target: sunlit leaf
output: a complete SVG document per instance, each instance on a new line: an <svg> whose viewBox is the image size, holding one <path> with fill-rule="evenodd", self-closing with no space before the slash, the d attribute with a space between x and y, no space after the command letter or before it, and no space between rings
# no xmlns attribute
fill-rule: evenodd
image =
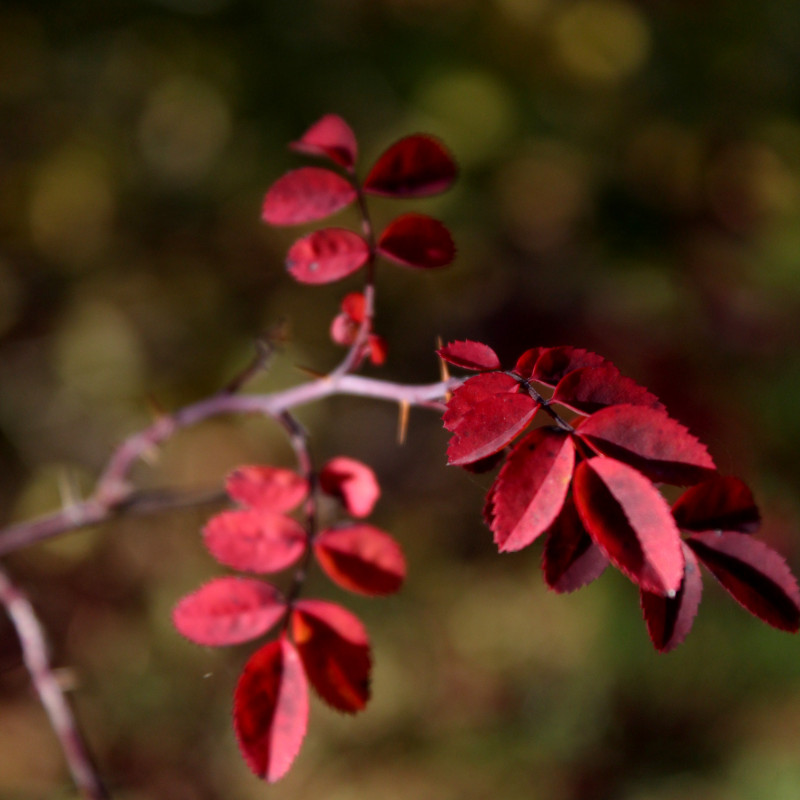
<svg viewBox="0 0 800 800"><path fill-rule="evenodd" d="M297 152L318 156L326 157L338 164L348 169L352 169L357 157L357 143L355 135L349 125L340 117L334 114L329 114L324 116L310 127L300 139L290 144L291 148Z"/></svg>
<svg viewBox="0 0 800 800"><path fill-rule="evenodd" d="M355 459L343 456L339 456L329 460L319 473L319 486L325 493L339 498L351 515L360 518L368 516L371 512L380 495L380 487L374 471L367 465Z"/></svg>
<svg viewBox="0 0 800 800"><path fill-rule="evenodd" d="M322 219L344 208L356 199L357 194L355 189L345 178L330 170L318 167L304 167L292 171L279 178L266 193L262 208L262 220L273 225L295 225Z"/></svg>
<svg viewBox="0 0 800 800"><path fill-rule="evenodd" d="M269 466L249 465L238 467L229 474L226 480L226 490L231 498L247 506L264 509L278 513L290 511L297 507L308 493L308 482L292 470Z"/></svg>
<svg viewBox="0 0 800 800"><path fill-rule="evenodd" d="M353 273L362 267L369 260L369 247L362 237L348 230L339 228L326 228L309 234L294 242L287 253L286 268L293 278L302 283L319 285L337 281Z"/></svg>

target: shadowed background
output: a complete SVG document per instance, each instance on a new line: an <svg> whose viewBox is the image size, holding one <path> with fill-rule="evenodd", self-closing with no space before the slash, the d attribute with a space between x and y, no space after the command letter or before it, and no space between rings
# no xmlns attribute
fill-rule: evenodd
<svg viewBox="0 0 800 800"><path fill-rule="evenodd" d="M459 244L459 257L450 270L421 274L386 264L379 269L377 328L391 343L384 376L419 383L436 379L435 337L486 340L508 361L533 345L573 344L598 351L661 397L670 411L707 443L721 469L750 481L765 515L764 537L800 569L799 416L800 362L800 13L794 0L675 2L664 0L201 0L4 2L0 9L0 495L3 520L28 518L86 490L116 442L151 420L154 408L177 408L218 389L248 361L255 337L285 317L292 341L254 388L265 392L303 380L296 364L324 371L342 355L327 337L342 294L358 288L358 277L330 287L296 287L281 268L286 247L306 229L268 230L259 221L261 198L271 181L301 162L285 146L327 111L339 113L353 125L362 147L362 169L398 136L422 130L443 138L463 171L454 191L414 203L374 200L376 220L413 208L444 219ZM498 558L479 516L488 479L445 467L446 436L434 414L413 410L407 445L395 443L396 408L337 398L298 413L311 432L318 461L342 452L373 464L385 489L373 521L402 540L411 568L406 589L391 600L353 601L314 577L308 592L342 600L368 623L374 647L374 698L364 715L350 720L313 701L309 734L290 776L271 788L254 779L239 758L230 725L231 692L251 645L214 651L185 643L168 622L171 607L182 594L221 572L200 544L207 508L120 521L17 554L7 563L40 612L103 773L118 799L303 798L629 800L796 798L800 789L800 665L797 640L764 627L709 580L695 630L674 654L659 657L648 643L634 587L616 573L567 598L546 591L539 574L539 547ZM29 686L12 628L0 620L0 796L12 800L74 797L56 742ZM177 436L157 459L136 469L141 485L211 488L237 463L292 464L290 450L269 421L217 420Z"/></svg>

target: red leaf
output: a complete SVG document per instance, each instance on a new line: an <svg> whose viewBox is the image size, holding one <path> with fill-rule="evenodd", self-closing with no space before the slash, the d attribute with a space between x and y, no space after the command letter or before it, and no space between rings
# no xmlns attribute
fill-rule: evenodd
<svg viewBox="0 0 800 800"><path fill-rule="evenodd" d="M260 573L269 573L281 570L293 564L306 549L306 534L302 526L296 521L283 515L261 509L247 509L221 512L210 519L203 531L205 544L214 558L221 563L239 570Z"/></svg>
<svg viewBox="0 0 800 800"><path fill-rule="evenodd" d="M362 710L369 699L371 662L369 639L365 628L358 618L339 605L315 600L302 600L296 603L291 619L293 636L309 681L321 698L332 707L343 712L352 713Z"/></svg>
<svg viewBox="0 0 800 800"><path fill-rule="evenodd" d="M240 466L228 475L226 482L226 491L232 499L250 507L259 508L279 513L291 511L299 505L308 493L308 483L304 478L291 470L269 466Z"/></svg>
<svg viewBox="0 0 800 800"><path fill-rule="evenodd" d="M679 527L686 530L699 531L722 530L754 533L760 525L760 515L751 491L743 481L731 476L716 476L708 480L689 488L677 499L672 508L673 514Z"/></svg>
<svg viewBox="0 0 800 800"><path fill-rule="evenodd" d="M456 366L472 370L483 371L498 370L501 366L499 358L492 348L482 343L468 340L449 343L438 350L437 354L446 361ZM514 388L518 383L512 379L513 385L506 381L510 387Z"/></svg>
<svg viewBox="0 0 800 800"><path fill-rule="evenodd" d="M370 334L367 341L367 345L369 352L370 361L376 366L380 366L384 364L386 360L388 352L388 344L382 335Z"/></svg>
<svg viewBox="0 0 800 800"><path fill-rule="evenodd" d="M699 533L691 536L685 541L719 582L744 608L770 625L779 629L795 632L800 628L800 594L796 580L783 558L764 543L745 534L733 532Z"/></svg>
<svg viewBox="0 0 800 800"><path fill-rule="evenodd" d="M262 208L262 220L273 225L291 225L309 222L324 218L342 209L354 201L357 195L355 188L344 178L328 169L316 167L304 167L285 174L275 182L266 194Z"/></svg>
<svg viewBox="0 0 800 800"><path fill-rule="evenodd" d="M682 542L682 549L685 561L684 575L679 589L675 597L667 597L642 590L640 592L640 601L648 631L655 648L661 652L667 652L678 646L685 638L691 629L700 603L702 592L702 581L699 565L693 551Z"/></svg>
<svg viewBox="0 0 800 800"><path fill-rule="evenodd" d="M426 215L415 213L408 213L394 219L383 231L378 241L377 248L381 255L405 266L421 268L432 268L443 267L451 263L455 256L455 247L449 230L439 221Z"/></svg>
<svg viewBox="0 0 800 800"><path fill-rule="evenodd" d="M539 406L528 394L499 394L482 401L466 412L454 432L448 447L448 464L453 465L463 465L483 459L497 452L507 445L527 426L538 410Z"/></svg>
<svg viewBox="0 0 800 800"><path fill-rule="evenodd" d="M336 584L347 590L368 595L386 595L398 591L402 584L406 573L405 559L398 543L388 533L367 524L354 524L324 530L314 540L314 553L321 567Z"/></svg>
<svg viewBox="0 0 800 800"><path fill-rule="evenodd" d="M236 644L253 639L264 634L280 620L286 611L286 603L276 588L260 580L236 577L221 577L213 580L180 600L173 610L173 622L178 631L188 639L198 644L208 646L220 646Z"/></svg>
<svg viewBox="0 0 800 800"><path fill-rule="evenodd" d="M662 595L677 592L682 578L684 565L679 531L664 498L648 479L632 467L607 457L596 457L578 464L573 482L575 504L582 522L588 533L614 564L643 589Z"/></svg>
<svg viewBox="0 0 800 800"><path fill-rule="evenodd" d="M538 359L541 354L546 348L536 347L528 350L519 357L514 368L514 372L524 379L528 380L532 379L533 370Z"/></svg>
<svg viewBox="0 0 800 800"><path fill-rule="evenodd" d="M492 527L495 542L501 552L515 551L526 547L549 528L562 509L569 487L575 461L574 443L566 433L548 428L537 428L517 443L509 455L495 482L493 493L493 518Z"/></svg>
<svg viewBox="0 0 800 800"><path fill-rule="evenodd" d="M351 170L357 157L357 143L355 135L347 123L340 116L333 114L329 114L324 116L309 128L299 140L290 144L291 149L297 152L326 157L338 164Z"/></svg>
<svg viewBox="0 0 800 800"><path fill-rule="evenodd" d="M346 295L343 299L341 305L341 310L356 323L360 324L364 319L366 307L366 301L364 295L359 292L353 292Z"/></svg>
<svg viewBox="0 0 800 800"><path fill-rule="evenodd" d="M628 404L653 408L664 408L658 398L643 387L621 374L614 365L609 363L596 367L583 367L567 373L557 384L552 399L583 413L590 414L606 406L621 404Z"/></svg>
<svg viewBox="0 0 800 800"><path fill-rule="evenodd" d="M608 363L606 359L594 353L578 348L567 346L557 346L559 347L543 348L532 371L532 378L547 385L554 386L569 372L585 367L597 367Z"/></svg>
<svg viewBox="0 0 800 800"><path fill-rule="evenodd" d="M363 518L370 514L380 495L380 489L376 476L372 469L360 461L344 456L340 456L330 460L323 468L319 475L320 488L326 493L339 498L343 503L350 514L358 518Z"/></svg>
<svg viewBox="0 0 800 800"><path fill-rule="evenodd" d="M242 754L249 767L259 777L271 782L277 781L287 772L298 753L306 732L309 706L307 681L300 658L294 647L284 636L256 651L247 662L237 684L234 696L234 726Z"/></svg>
<svg viewBox="0 0 800 800"><path fill-rule="evenodd" d="M330 283L341 279L360 269L369 260L369 247L362 237L348 230L339 228L327 228L307 235L294 242L287 254L286 266L289 273L299 282L316 285Z"/></svg>
<svg viewBox="0 0 800 800"><path fill-rule="evenodd" d="M653 481L681 485L687 485L699 482L709 477L716 469L713 461L704 446L682 425L667 415L664 410L626 404L608 407L596 412L580 424L577 434L603 453L633 466Z"/></svg>
<svg viewBox="0 0 800 800"><path fill-rule="evenodd" d="M578 515L572 498L568 497L561 512L548 532L543 553L543 571L546 582L550 588L559 593L572 592L592 582L602 574L609 562L602 550L594 543L582 524Z"/></svg>
<svg viewBox="0 0 800 800"><path fill-rule="evenodd" d="M387 149L378 159L366 178L364 185L365 191L375 194L396 197L419 197L438 193L447 189L455 179L457 172L456 164L444 145L436 139L427 135L417 134L399 140Z"/></svg>
<svg viewBox="0 0 800 800"><path fill-rule="evenodd" d="M359 325L353 321L351 317L341 312L335 316L331 323L330 332L331 339L337 344L345 346L349 346L355 341L359 329Z"/></svg>
<svg viewBox="0 0 800 800"><path fill-rule="evenodd" d="M477 375L468 379L455 390L448 401L446 410L443 416L443 424L446 429L452 432L456 430L464 420L465 416L476 406L480 403L501 394L517 394L520 387L519 383L514 377L498 372ZM458 345L463 343L453 343ZM468 342L463 344L472 344Z"/></svg>

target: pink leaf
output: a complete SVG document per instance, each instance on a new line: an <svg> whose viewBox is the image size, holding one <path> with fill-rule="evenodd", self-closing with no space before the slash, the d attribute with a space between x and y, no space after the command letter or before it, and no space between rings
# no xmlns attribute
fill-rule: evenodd
<svg viewBox="0 0 800 800"><path fill-rule="evenodd" d="M291 620L293 636L309 681L321 698L332 707L343 712L352 713L362 710L369 701L371 660L369 639L365 628L358 618L339 605L316 600L300 600L295 605Z"/></svg>
<svg viewBox="0 0 800 800"><path fill-rule="evenodd" d="M682 425L668 416L664 410L626 404L608 407L596 412L580 424L576 433L604 454L633 466L653 481L681 485L687 485L699 482L709 477L716 469L713 461L704 446Z"/></svg>
<svg viewBox="0 0 800 800"><path fill-rule="evenodd" d="M575 452L573 442L566 433L548 428L537 428L517 443L510 453L496 480L493 492L493 524L494 540L501 552L516 551L527 546L548 529L561 511L569 488L575 461Z"/></svg>
<svg viewBox="0 0 800 800"><path fill-rule="evenodd" d="M602 550L594 543L581 522L572 499L568 497L561 512L548 532L543 553L543 569L545 580L549 587L559 593L572 592L592 582L603 573L609 562Z"/></svg>
<svg viewBox="0 0 800 800"><path fill-rule="evenodd" d="M276 588L260 580L236 577L221 577L211 581L192 593L182 598L173 610L173 622L178 631L189 640L204 646L220 646L236 644L256 638L264 634L282 618L286 611L286 603Z"/></svg>
<svg viewBox="0 0 800 800"><path fill-rule="evenodd" d="M237 684L234 696L234 726L242 754L248 765L255 774L271 783L277 781L287 772L297 755L306 732L309 706L308 686L302 663L296 649L284 636L256 651L246 664Z"/></svg>
<svg viewBox="0 0 800 800"><path fill-rule="evenodd" d="M700 560L737 602L750 612L775 628L795 632L800 628L800 594L796 580L783 558L764 543L745 534L733 532L700 533L690 536L686 541Z"/></svg>
<svg viewBox="0 0 800 800"><path fill-rule="evenodd" d="M426 215L415 213L407 213L393 220L383 231L378 241L377 248L381 255L403 265L418 268L432 268L443 267L451 263L455 256L455 247L449 230L439 221Z"/></svg>
<svg viewBox="0 0 800 800"><path fill-rule="evenodd" d="M715 476L709 480L691 487L684 492L673 505L672 511L678 525L682 529L696 531L723 530L750 533L756 532L760 524L760 515L751 491L743 481L731 476Z"/></svg>
<svg viewBox="0 0 800 800"><path fill-rule="evenodd" d="M294 242L287 254L286 266L288 271L298 282L317 285L335 282L355 272L365 264L369 257L369 247L362 237L348 230L339 228L328 228L313 232Z"/></svg>
<svg viewBox="0 0 800 800"><path fill-rule="evenodd" d="M498 370L501 366L499 358L492 348L482 343L468 340L449 343L438 350L437 354L446 361L456 366L471 370L482 371ZM511 378L513 382L505 381L512 389L519 384Z"/></svg>
<svg viewBox="0 0 800 800"><path fill-rule="evenodd" d="M537 347L525 351L518 359L514 368L514 372L526 380L531 380L535 365L540 355L547 348Z"/></svg>
<svg viewBox="0 0 800 800"><path fill-rule="evenodd" d="M394 197L417 197L435 194L446 190L453 182L457 173L457 167L452 157L442 143L436 139L427 135L417 134L399 140L387 149L378 159L365 180L364 189L369 193Z"/></svg>
<svg viewBox="0 0 800 800"><path fill-rule="evenodd" d="M210 519L203 531L205 544L212 555L219 562L235 569L258 573L269 573L279 571L293 564L304 553L306 546L306 532L297 521L283 515L261 509L247 509L221 512Z"/></svg>
<svg viewBox="0 0 800 800"><path fill-rule="evenodd" d="M529 424L540 406L527 394L506 394L493 396L477 403L466 412L455 430L448 447L448 464L453 465L462 465L481 460L499 451L513 440Z"/></svg>
<svg viewBox="0 0 800 800"><path fill-rule="evenodd" d="M649 634L657 650L667 652L675 648L685 639L692 627L702 595L702 581L699 565L693 551L682 542L682 548L685 561L684 576L677 594L673 597L667 597L642 590L640 592L640 601Z"/></svg>
<svg viewBox="0 0 800 800"><path fill-rule="evenodd" d="M245 505L280 513L291 511L299 505L308 493L308 483L304 478L291 470L269 466L240 466L228 475L226 482L226 490L231 498Z"/></svg>
<svg viewBox="0 0 800 800"><path fill-rule="evenodd" d="M317 167L304 167L285 174L275 182L266 194L262 208L262 220L273 225L295 225L322 219L342 209L355 200L357 194L355 188L344 178L328 169Z"/></svg>
<svg viewBox="0 0 800 800"><path fill-rule="evenodd" d="M573 371L585 367L597 367L608 363L606 359L594 353L578 348L567 346L560 346L548 348L542 348L532 372L533 379L554 387L564 376Z"/></svg>
<svg viewBox="0 0 800 800"><path fill-rule="evenodd" d="M474 376L468 379L460 386L456 388L447 403L447 407L443 417L443 424L446 430L453 432L457 429L471 410L480 403L502 393L517 394L520 387L519 383L514 377L498 372L492 372ZM491 354L479 352L472 354L476 359L484 358L488 363L491 358ZM453 346L462 344L469 345L474 343L454 343Z"/></svg>
<svg viewBox="0 0 800 800"><path fill-rule="evenodd" d="M290 144L292 150L311 155L326 157L345 168L351 170L357 158L357 143L355 135L349 125L340 117L334 114L328 114L313 124L299 140Z"/></svg>
<svg viewBox="0 0 800 800"><path fill-rule="evenodd" d="M380 495L380 488L374 472L369 466L355 459L343 456L339 456L330 460L322 469L319 476L320 487L325 493L340 498L349 513L358 518L363 518L370 514Z"/></svg>
<svg viewBox="0 0 800 800"><path fill-rule="evenodd" d="M582 522L590 536L614 564L642 588L657 594L666 595L677 592L682 579L684 565L679 532L666 501L649 480L632 467L602 455L580 463L576 469L573 483L575 504Z"/></svg>
<svg viewBox="0 0 800 800"><path fill-rule="evenodd" d="M567 373L558 383L553 394L553 400L568 406L582 413L590 414L606 406L621 404L639 405L654 408L664 408L658 398L643 387L621 374L614 365L609 363L596 367L582 367Z"/></svg>
<svg viewBox="0 0 800 800"><path fill-rule="evenodd" d="M346 526L326 529L315 538L313 546L315 555L321 567L331 579L341 587L354 592L369 595L386 595L398 591L402 584L406 573L405 559L398 543L388 534L381 530L367 524L353 524Z"/></svg>

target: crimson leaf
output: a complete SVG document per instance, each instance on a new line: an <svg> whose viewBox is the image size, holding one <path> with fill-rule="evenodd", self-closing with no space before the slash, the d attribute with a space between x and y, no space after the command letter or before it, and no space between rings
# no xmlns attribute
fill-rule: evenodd
<svg viewBox="0 0 800 800"><path fill-rule="evenodd" d="M369 257L369 247L362 237L348 230L339 228L329 228L313 232L294 242L287 254L286 266L289 273L299 282L316 285L330 283L341 279L355 272L365 264Z"/></svg>
<svg viewBox="0 0 800 800"><path fill-rule="evenodd" d="M221 577L213 580L180 600L173 610L173 623L181 634L195 643L206 646L220 646L237 644L261 636L280 620L286 610L286 603L276 588L260 580L237 577Z"/></svg>
<svg viewBox="0 0 800 800"><path fill-rule="evenodd" d="M653 481L681 485L697 483L709 477L715 470L714 463L705 447L682 425L670 417L662 409L625 404L608 407L594 413L580 424L576 434L605 454L633 466Z"/></svg>
<svg viewBox="0 0 800 800"><path fill-rule="evenodd" d="M760 515L749 487L741 480L732 476L715 476L710 479L687 489L673 505L672 511L678 525L685 530L700 531L720 530L737 531L743 533L754 533L760 525Z"/></svg>
<svg viewBox="0 0 800 800"><path fill-rule="evenodd" d="M484 401L504 393L518 394L520 384L514 377L498 372L490 372L471 377L460 386L456 388L447 403L447 407L443 417L443 426L452 433L459 427L473 407ZM442 355L452 363L457 363L456 359L462 360L461 366L466 366L471 358L473 364L490 363L496 356L490 348L474 350L470 347L461 347L479 344L471 342L457 342L447 346L455 351L454 355ZM487 346L479 345L480 349Z"/></svg>
<svg viewBox="0 0 800 800"><path fill-rule="evenodd" d="M575 462L575 452L572 440L563 432L548 428L537 428L514 446L496 480L492 491L493 512L492 527L495 542L500 551L515 551L526 547L549 528L561 510L567 494Z"/></svg>
<svg viewBox="0 0 800 800"><path fill-rule="evenodd" d="M549 530L543 553L543 571L546 582L550 588L559 593L572 592L590 583L602 574L609 562L602 550L596 545L586 531L577 513L572 497L568 497L561 512Z"/></svg>
<svg viewBox="0 0 800 800"><path fill-rule="evenodd" d="M290 144L292 150L306 154L326 157L345 168L352 169L357 157L357 143L355 135L347 123L340 116L333 114L329 114L324 116L310 127L300 139Z"/></svg>
<svg viewBox="0 0 800 800"><path fill-rule="evenodd" d="M573 486L575 503L582 522L588 533L613 563L643 589L663 595L677 592L682 578L684 565L679 532L666 501L652 483L639 472L628 465L607 457L595 457L579 464L575 472Z"/></svg>
<svg viewBox="0 0 800 800"><path fill-rule="evenodd" d="M437 352L442 359L456 366L472 370L481 371L498 370L501 366L499 358L492 348L482 343L468 340L451 342L440 348ZM506 381L511 388L518 383L512 378L513 383Z"/></svg>
<svg viewBox="0 0 800 800"><path fill-rule="evenodd" d="M343 456L332 458L323 468L319 475L320 487L325 493L340 498L350 515L360 518L368 516L371 512L380 495L380 488L374 471L367 465L355 459Z"/></svg>
<svg viewBox="0 0 800 800"><path fill-rule="evenodd" d="M305 167L292 171L279 178L266 193L262 208L262 220L273 225L291 225L309 222L324 218L344 208L356 199L357 194L355 188L344 178L328 169L317 167Z"/></svg>
<svg viewBox="0 0 800 800"><path fill-rule="evenodd" d="M568 406L580 412L590 414L604 407L619 404L626 404L646 406L652 408L663 408L657 397L631 379L622 375L614 365L607 363L597 367L582 367L567 373L558 383L553 394L553 400Z"/></svg>
<svg viewBox="0 0 800 800"><path fill-rule="evenodd" d="M254 773L270 782L278 781L289 769L299 750L306 732L309 706L307 681L299 655L292 644L283 636L256 651L247 662L237 684L234 696L234 726L243 757Z"/></svg>
<svg viewBox="0 0 800 800"><path fill-rule="evenodd" d="M597 367L608 363L606 359L596 354L586 350L569 346L560 346L542 349L532 370L531 377L536 380L554 387L565 375L574 370L586 367Z"/></svg>
<svg viewBox="0 0 800 800"><path fill-rule="evenodd" d="M342 607L332 603L315 600L301 600L296 603L291 617L292 633L309 681L321 698L332 707L343 712L353 713L362 710L369 699L371 660L369 639L366 631L359 619Z"/></svg>
<svg viewBox="0 0 800 800"><path fill-rule="evenodd" d="M795 632L800 628L800 594L796 580L783 558L764 543L745 534L733 532L696 533L686 540L688 545L719 582L744 608L770 625L780 629Z"/></svg>
<svg viewBox="0 0 800 800"><path fill-rule="evenodd" d="M440 141L430 136L419 134L415 134L401 139L388 148L379 158L369 173L364 183L365 191L375 194L396 197L415 197L431 195L445 190L451 185L457 175L457 167L451 155Z"/></svg>
<svg viewBox="0 0 800 800"><path fill-rule="evenodd" d="M455 256L455 246L449 231L440 221L425 215L416 213L408 213L394 219L384 230L377 243L377 248L381 255L405 266L424 268L444 267L452 262Z"/></svg>
<svg viewBox="0 0 800 800"><path fill-rule="evenodd" d="M313 544L315 556L325 573L338 585L350 591L368 595L386 595L398 591L405 577L406 569L405 559L399 545L390 535L379 529L367 524L353 524L324 530L315 539Z"/></svg>
<svg viewBox="0 0 800 800"><path fill-rule="evenodd" d="M702 595L702 579L697 559L691 549L681 542L685 561L684 574L679 590L674 597L667 597L644 590L640 590L640 601L648 632L655 647L661 652L667 652L675 648L685 639L692 627Z"/></svg>

